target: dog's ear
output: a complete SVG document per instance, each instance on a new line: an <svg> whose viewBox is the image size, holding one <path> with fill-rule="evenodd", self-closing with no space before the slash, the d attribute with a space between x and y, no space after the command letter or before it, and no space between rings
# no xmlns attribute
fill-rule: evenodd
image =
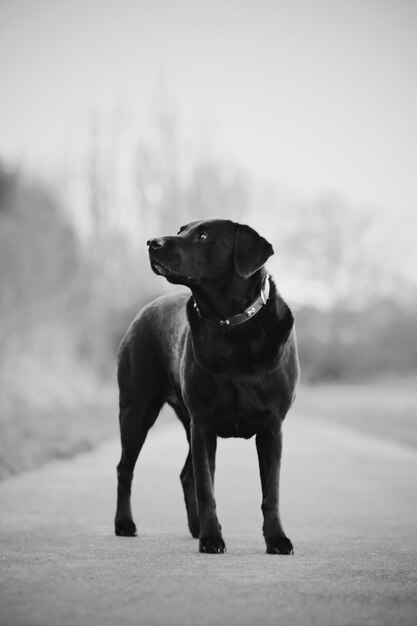
<svg viewBox="0 0 417 626"><path fill-rule="evenodd" d="M238 224L236 228L235 241L234 258L235 270L238 276L245 279L249 278L253 274L264 265L269 257L274 254L272 245L251 228L248 226Z"/></svg>

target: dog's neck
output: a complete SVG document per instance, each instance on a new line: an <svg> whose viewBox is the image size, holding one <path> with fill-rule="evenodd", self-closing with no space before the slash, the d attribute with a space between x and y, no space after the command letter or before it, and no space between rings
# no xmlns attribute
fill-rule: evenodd
<svg viewBox="0 0 417 626"><path fill-rule="evenodd" d="M252 276L247 279L243 279L236 275L231 281L217 282L214 284L205 284L193 286L192 291L196 308L200 316L217 325L228 324L229 319L233 324L233 318L239 317L242 321L247 317L248 320L251 315L251 310L245 315L242 314L258 300L261 304L265 304L269 287L268 277L264 268L262 268Z"/></svg>

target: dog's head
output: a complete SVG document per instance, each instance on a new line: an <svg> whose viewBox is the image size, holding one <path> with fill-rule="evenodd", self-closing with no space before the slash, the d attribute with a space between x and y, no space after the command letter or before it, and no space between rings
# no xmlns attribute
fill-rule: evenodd
<svg viewBox="0 0 417 626"><path fill-rule="evenodd" d="M247 279L260 269L274 252L271 244L249 226L238 224L229 220L194 221L180 229L177 235L151 239L147 242L151 266L155 273L164 276L170 283L184 284L189 286L220 281L236 275L243 279Z"/></svg>

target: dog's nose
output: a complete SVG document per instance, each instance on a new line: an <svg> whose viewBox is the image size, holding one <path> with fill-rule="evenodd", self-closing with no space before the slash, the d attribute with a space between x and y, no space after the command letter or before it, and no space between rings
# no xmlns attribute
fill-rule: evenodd
<svg viewBox="0 0 417 626"><path fill-rule="evenodd" d="M147 246L152 249L157 249L162 247L164 242L162 238L152 238L154 239L149 239L147 242Z"/></svg>

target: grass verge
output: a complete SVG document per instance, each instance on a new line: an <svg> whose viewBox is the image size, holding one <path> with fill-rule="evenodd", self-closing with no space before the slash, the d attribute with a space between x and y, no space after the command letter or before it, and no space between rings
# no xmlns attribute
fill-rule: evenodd
<svg viewBox="0 0 417 626"><path fill-rule="evenodd" d="M118 435L117 390L115 381L105 381L90 368L76 363L66 363L65 366L46 367L29 358L18 361L18 366L10 368L7 377L3 375L0 387L0 479L19 472L39 466L51 459L69 457L92 448L104 439Z"/></svg>

